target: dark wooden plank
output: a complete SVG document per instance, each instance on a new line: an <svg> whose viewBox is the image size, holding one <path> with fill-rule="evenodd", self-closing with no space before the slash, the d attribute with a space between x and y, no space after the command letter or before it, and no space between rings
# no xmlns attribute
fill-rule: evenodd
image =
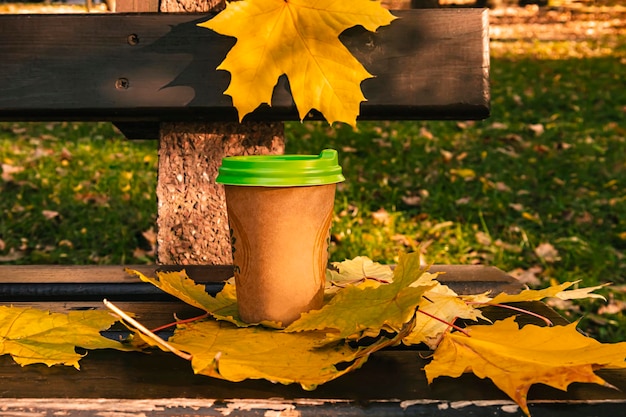
<svg viewBox="0 0 626 417"><path fill-rule="evenodd" d="M214 70L235 40L196 26L209 16L196 14L149 14L56 15L0 15L0 120L103 120L147 123L159 121L201 120L225 121L237 119L230 98L222 94L229 82L229 73ZM356 27L347 31L340 38L375 77L363 82L362 87L368 100L362 104L361 119L471 119L488 117L489 111L488 15L483 10L430 10L395 11L401 18L373 34ZM275 89L273 108L259 108L250 119L265 120L291 120L298 119L286 84L283 79Z"/></svg>
<svg viewBox="0 0 626 417"><path fill-rule="evenodd" d="M521 411L490 382L468 375L456 379L440 378L428 386L423 371L427 353L417 349L394 349L376 353L361 369L311 391L304 391L295 385L285 386L264 381L227 382L193 374L189 364L176 356L157 351L147 354L110 351L91 351L81 362L81 372L72 368L35 365L22 368L5 355L0 358L0 413L4 415L56 415L77 416L142 414L146 415L251 416L274 415L323 416L418 416L437 415L445 417L476 416L522 417ZM574 384L566 393L539 385L530 390L530 408L534 416L564 416L617 415L626 405L626 371L600 371L601 376L622 391L592 385ZM67 285L68 274L87 283L90 269L99 284L111 283L125 285L137 279L120 274L121 267L79 267L80 275L65 267L51 268L47 266L24 266L22 272L29 286L43 285L32 278L47 269L47 277L61 285ZM116 303L121 309L135 313L140 321L151 328L171 321L175 313L178 318L192 317L200 312L180 302L133 302ZM507 280L505 274L493 267L434 266L451 280L464 281L495 282L496 286ZM32 301L12 303L20 307L26 306L59 312L103 307L100 302ZM518 305L562 323L563 319L542 303L535 302ZM516 313L505 309L489 307L484 314L494 320ZM214 280L226 269L219 267L201 267L196 272L205 277L215 271ZM19 285L19 274L0 274L7 285ZM121 326L105 333L111 337L118 337L126 332ZM520 316L519 320L525 323L542 323L532 316ZM2 271L16 271L22 267L2 267ZM156 266L144 266L143 271L149 274Z"/></svg>
<svg viewBox="0 0 626 417"><path fill-rule="evenodd" d="M228 265L104 265L0 265L0 284L17 283L122 283L136 283L141 282L137 277L126 272L126 269L135 270L140 272L147 276L155 277L157 271L167 272L185 270L187 275L198 282L221 282L233 276L233 267Z"/></svg>
<svg viewBox="0 0 626 417"><path fill-rule="evenodd" d="M81 371L66 367L48 367L37 365L21 368L8 357L0 357L1 411L9 415L22 411L46 410L34 415L53 415L58 411L70 416L98 415L106 410L123 415L145 413L151 415L224 415L229 410L234 415L363 416L367 415L404 416L497 416L520 417L524 414L489 381L467 375L454 379L441 377L428 386L422 369L426 361L413 351L394 351L378 352L359 370L323 385L312 391L304 391L295 385L285 386L262 381L227 382L193 374L187 362L172 355L156 351L150 354L92 351L81 362ZM626 371L600 371L600 375L623 391L586 384L575 384L566 393L544 386L534 386L528 395L532 416L563 416L618 415L626 404ZM292 414L277 414L281 410Z"/></svg>
<svg viewBox="0 0 626 417"><path fill-rule="evenodd" d="M494 266L476 265L433 265L429 267L429 271L435 273L439 273L438 280L447 285L452 289L459 294L477 294L489 291L496 294L500 292L505 292L510 294L514 294L520 291L521 287L519 281Z"/></svg>
<svg viewBox="0 0 626 417"><path fill-rule="evenodd" d="M144 265L130 266L109 265L105 266L93 265L60 266L56 265L26 265L8 266L0 266L0 303L20 301L99 301L105 297L112 300L133 301L163 301L171 299L150 284L141 282L138 278L125 272L125 268L137 270L148 276L155 276L156 271L174 271L185 270L188 276L200 284L204 284L209 293L214 294L221 290L223 281L233 276L232 266L189 265L185 266ZM475 294L487 291L514 293L520 290L519 282L495 267L479 265L434 265L430 267L430 272L440 272L439 279L458 293L467 294Z"/></svg>
<svg viewBox="0 0 626 417"><path fill-rule="evenodd" d="M124 300L120 301L106 297L118 307L124 311L128 312L132 312L141 323L150 329L153 329L174 322L176 317L179 319L186 319L196 317L201 315L205 312L186 304L181 301L173 299L166 301L132 301ZM105 310L106 308L102 301L104 295L97 300L91 301L51 301L41 300L19 301L11 302L11 305L20 308L33 308L44 311L48 311L58 313L68 313L73 311L96 310ZM128 334L127 328L117 325L106 333L115 339ZM169 337L171 329L165 332L165 337ZM1 301L0 305L5 305Z"/></svg>
<svg viewBox="0 0 626 417"><path fill-rule="evenodd" d="M155 328L173 322L175 317L185 319L199 316L205 312L174 299L166 301L131 301L127 300L117 301L107 297L111 301L115 301L115 305L124 311L132 312L140 322L149 328ZM41 300L13 301L11 305L22 308L34 308L45 311L64 313L85 310L102 310L106 308L102 302L103 295L100 299L92 301L57 301ZM543 321L535 316L520 313L509 309L498 307L486 307L482 309L485 316L492 320L499 320L514 315L518 316L517 321L521 324L546 325ZM556 312L545 304L540 302L514 303L517 308L525 309L548 319L554 324L564 325L568 322ZM128 334L127 328L115 327L109 333L113 335L117 333ZM469 320L466 324L473 324Z"/></svg>

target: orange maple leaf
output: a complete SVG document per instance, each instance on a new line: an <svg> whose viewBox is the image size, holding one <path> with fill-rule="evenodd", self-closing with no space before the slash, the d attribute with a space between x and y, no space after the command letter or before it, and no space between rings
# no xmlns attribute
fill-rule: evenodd
<svg viewBox="0 0 626 417"><path fill-rule="evenodd" d="M566 326L544 327L528 325L520 329L512 317L489 325L468 326L469 337L461 333L447 333L434 353L433 361L424 367L429 384L439 376L457 377L466 372L472 372L480 378L488 378L519 405L526 414L530 416L527 401L527 395L531 385L541 383L564 391L573 382L595 383L609 387L613 387L595 374L594 370L601 368L626 368L626 342L611 344L603 344L578 332L575 322Z"/></svg>

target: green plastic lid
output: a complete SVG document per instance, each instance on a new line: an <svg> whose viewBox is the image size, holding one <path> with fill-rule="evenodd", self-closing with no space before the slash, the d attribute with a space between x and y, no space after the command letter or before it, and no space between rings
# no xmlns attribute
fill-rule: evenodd
<svg viewBox="0 0 626 417"><path fill-rule="evenodd" d="M319 156L313 155L263 155L227 157L223 159L216 182L227 185L250 186L265 186L269 187L294 186L321 185L337 183L345 180L341 167L338 163L337 150L327 149L321 152Z"/></svg>

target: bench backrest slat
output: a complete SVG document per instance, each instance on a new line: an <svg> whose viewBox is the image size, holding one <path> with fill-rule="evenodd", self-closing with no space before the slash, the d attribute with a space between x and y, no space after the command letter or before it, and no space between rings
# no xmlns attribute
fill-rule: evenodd
<svg viewBox="0 0 626 417"><path fill-rule="evenodd" d="M99 15L0 15L0 120L100 120L117 122L202 120L221 121L237 120L230 97L223 95L229 81L229 73L215 70L235 40L196 26L207 18L207 14L103 14ZM364 81L361 86L368 101L362 104L360 120L429 119L480 119L489 115L489 97L488 18L485 10L432 10L394 11L400 19L372 34L359 27L348 30L340 38L376 78ZM275 90L272 108L258 108L250 119L263 120L298 120L286 82L282 78Z"/></svg>

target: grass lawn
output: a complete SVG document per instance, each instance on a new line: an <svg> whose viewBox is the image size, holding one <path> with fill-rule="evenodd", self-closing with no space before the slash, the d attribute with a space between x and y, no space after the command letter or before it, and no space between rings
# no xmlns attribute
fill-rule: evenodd
<svg viewBox="0 0 626 417"><path fill-rule="evenodd" d="M545 286L552 282L581 280L583 285L613 282L611 289L604 291L609 301L557 305L574 318L584 317L582 327L602 341L626 340L626 258L626 91L623 87L626 58L626 35L623 31L607 36L523 39L514 35L492 41L492 116L485 121L360 123L358 133L345 126L331 127L324 123L287 123L287 153L316 153L327 147L338 149L347 179L338 189L331 253L333 261L364 255L381 262L394 263L400 251L421 251L428 262L494 265L535 286ZM128 142L108 123L1 123L0 128L1 197L0 202L0 263L137 263L153 261L157 142ZM505 33L511 26L495 20L494 33Z"/></svg>

